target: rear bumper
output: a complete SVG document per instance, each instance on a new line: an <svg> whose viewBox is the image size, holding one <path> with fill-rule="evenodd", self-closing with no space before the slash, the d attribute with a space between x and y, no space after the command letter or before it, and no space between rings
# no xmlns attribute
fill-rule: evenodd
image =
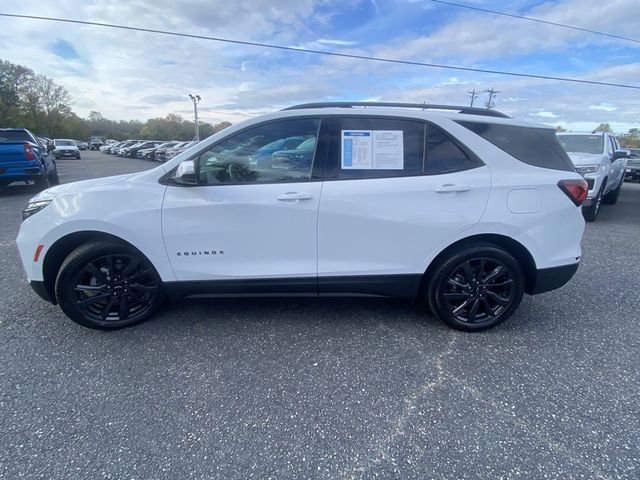
<svg viewBox="0 0 640 480"><path fill-rule="evenodd" d="M5 181L14 181L27 180L31 179L35 177L41 177L44 173L43 168L39 165L33 165L21 167L11 166L13 167L2 167L0 164L0 180Z"/></svg>
<svg viewBox="0 0 640 480"><path fill-rule="evenodd" d="M555 267L542 269L538 269L536 272L535 279L532 286L525 292L532 295L546 292L557 289L565 285L575 274L579 266L579 261L577 263Z"/></svg>

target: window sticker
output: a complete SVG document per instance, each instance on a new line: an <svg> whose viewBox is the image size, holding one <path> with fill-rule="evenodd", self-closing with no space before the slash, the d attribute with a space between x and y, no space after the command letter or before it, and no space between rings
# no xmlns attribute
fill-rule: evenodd
<svg viewBox="0 0 640 480"><path fill-rule="evenodd" d="M341 164L342 169L404 169L403 130L341 130L341 137L342 149Z"/></svg>

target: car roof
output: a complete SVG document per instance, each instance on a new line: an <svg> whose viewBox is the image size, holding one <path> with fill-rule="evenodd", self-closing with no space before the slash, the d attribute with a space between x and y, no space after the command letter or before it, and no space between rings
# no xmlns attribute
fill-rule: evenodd
<svg viewBox="0 0 640 480"><path fill-rule="evenodd" d="M406 108L396 107L346 108L338 107L322 107L318 108L310 108L285 110L264 115L241 123L248 125L256 120L261 121L283 118L291 118L296 116L385 116L403 118L413 118L421 120L427 120L448 119L448 120L498 124L527 127L553 129L554 127L547 125L528 122L508 117L504 117L455 112L455 111Z"/></svg>
<svg viewBox="0 0 640 480"><path fill-rule="evenodd" d="M564 135L583 136L604 135L604 134L609 133L611 132L558 132L558 135Z"/></svg>

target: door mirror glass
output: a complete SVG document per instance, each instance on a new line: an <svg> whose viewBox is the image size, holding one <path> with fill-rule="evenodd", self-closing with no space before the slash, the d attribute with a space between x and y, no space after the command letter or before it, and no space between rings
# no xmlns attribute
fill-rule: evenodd
<svg viewBox="0 0 640 480"><path fill-rule="evenodd" d="M179 164L179 165L172 179L176 182L180 184L193 185L197 184L197 179L195 162L192 160L188 160Z"/></svg>

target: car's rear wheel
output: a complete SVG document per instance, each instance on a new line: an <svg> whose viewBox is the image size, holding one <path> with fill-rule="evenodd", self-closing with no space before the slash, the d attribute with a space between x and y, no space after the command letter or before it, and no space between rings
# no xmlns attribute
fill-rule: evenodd
<svg viewBox="0 0 640 480"><path fill-rule="evenodd" d="M492 328L509 318L520 304L524 291L525 280L522 268L514 257L503 249L492 244L483 244L476 246L460 249L438 263L428 281L426 290L427 302L434 314L450 327L465 331L480 331Z"/></svg>
<svg viewBox="0 0 640 480"><path fill-rule="evenodd" d="M152 317L162 303L164 297L161 279L152 264L140 252L126 245L107 241L97 241L80 246L65 259L56 278L55 289L56 298L63 312L74 321L89 328L106 330L122 328L142 322Z"/></svg>

